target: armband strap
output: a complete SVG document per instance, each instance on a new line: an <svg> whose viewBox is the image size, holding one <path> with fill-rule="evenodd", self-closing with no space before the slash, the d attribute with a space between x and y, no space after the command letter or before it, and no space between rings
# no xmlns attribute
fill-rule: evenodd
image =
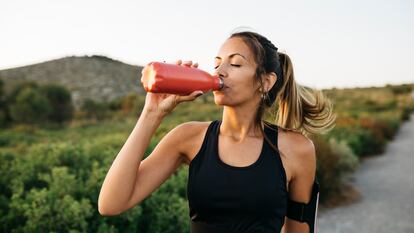
<svg viewBox="0 0 414 233"><path fill-rule="evenodd" d="M317 214L319 198L319 183L315 181L313 185L311 196L311 200L307 204L294 201L290 199L288 199L287 211L287 215L286 216L291 219L301 222L305 222L309 225L310 233L316 233L317 231Z"/></svg>

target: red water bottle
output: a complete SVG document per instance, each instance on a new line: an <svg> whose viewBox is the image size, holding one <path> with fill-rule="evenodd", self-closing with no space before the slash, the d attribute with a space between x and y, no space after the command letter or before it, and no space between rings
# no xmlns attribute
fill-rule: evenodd
<svg viewBox="0 0 414 233"><path fill-rule="evenodd" d="M221 77L211 75L207 72L197 68L179 65L157 62L150 62L142 71L141 83L147 92L176 94L181 95L188 95L195 91L200 90L205 93L211 90L218 90L223 89L224 83Z"/></svg>

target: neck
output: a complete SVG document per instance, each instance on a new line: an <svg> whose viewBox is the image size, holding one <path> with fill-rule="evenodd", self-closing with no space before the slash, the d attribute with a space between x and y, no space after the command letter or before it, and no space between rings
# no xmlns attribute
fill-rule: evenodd
<svg viewBox="0 0 414 233"><path fill-rule="evenodd" d="M243 141L247 138L251 137L256 138L262 138L263 135L260 129L264 127L262 122L260 125L256 125L255 120L257 109L257 107L245 105L243 106L231 107L225 106L223 110L223 117L222 123L220 129L220 133L225 136L231 136L235 141L239 142Z"/></svg>

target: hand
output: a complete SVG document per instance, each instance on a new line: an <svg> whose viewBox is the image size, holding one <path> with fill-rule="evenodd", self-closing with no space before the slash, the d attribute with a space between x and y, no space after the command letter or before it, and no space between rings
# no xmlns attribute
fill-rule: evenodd
<svg viewBox="0 0 414 233"><path fill-rule="evenodd" d="M192 101L204 93L201 91L193 91L190 95L184 96L173 94L159 93L155 93L147 92L144 109L142 110L147 111L154 112L163 116L167 115L173 111L173 110L179 103L188 101ZM181 62L183 61L179 60L174 63L180 65L196 68L198 67L198 63L194 63L194 65L192 61Z"/></svg>

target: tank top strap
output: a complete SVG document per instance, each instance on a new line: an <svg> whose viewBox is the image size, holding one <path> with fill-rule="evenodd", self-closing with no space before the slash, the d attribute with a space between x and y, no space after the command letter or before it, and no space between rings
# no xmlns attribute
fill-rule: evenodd
<svg viewBox="0 0 414 233"><path fill-rule="evenodd" d="M264 130L265 134L268 138L272 144L277 150L277 153L279 149L278 146L278 127L275 125L268 122L264 121L265 127L264 125Z"/></svg>
<svg viewBox="0 0 414 233"><path fill-rule="evenodd" d="M203 139L202 145L198 152L195 156L190 163L190 168L193 166L200 166L202 162L201 161L205 159L206 156L210 156L212 152L212 149L214 145L215 136L217 133L219 120L213 120L209 125Z"/></svg>
<svg viewBox="0 0 414 233"><path fill-rule="evenodd" d="M278 139L279 136L278 131L279 133L279 128L278 126L268 122L264 121L265 126L264 129L266 135L272 144L277 150L275 151L273 147L269 145L271 150L271 153L275 159L280 171L281 175L283 179L284 189L287 191L286 187L287 183L287 177L286 173L281 157L278 144L279 138Z"/></svg>

